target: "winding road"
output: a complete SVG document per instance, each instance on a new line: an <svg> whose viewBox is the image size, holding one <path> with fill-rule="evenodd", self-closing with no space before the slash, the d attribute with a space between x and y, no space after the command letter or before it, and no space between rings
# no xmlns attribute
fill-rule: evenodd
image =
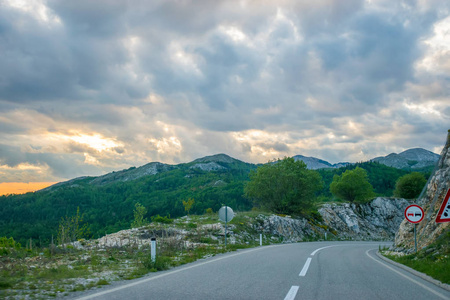
<svg viewBox="0 0 450 300"><path fill-rule="evenodd" d="M376 252L380 246L389 245L382 242L312 242L266 246L221 255L162 272L154 273L136 280L116 283L104 288L72 295L69 297L81 300L94 299L98 300L129 299L278 299L284 300L315 299L394 299L398 300L425 299L450 299L449 292L390 264L378 258Z"/></svg>

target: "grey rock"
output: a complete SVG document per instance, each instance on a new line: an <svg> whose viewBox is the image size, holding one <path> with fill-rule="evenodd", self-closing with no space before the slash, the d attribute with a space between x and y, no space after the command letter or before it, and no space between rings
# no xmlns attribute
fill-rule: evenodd
<svg viewBox="0 0 450 300"><path fill-rule="evenodd" d="M303 218L299 218L283 217L275 215L267 216L259 215L255 221L254 229L265 234L281 237L284 242L292 242L303 241L311 239L323 239L326 233L329 238L359 240L393 240L401 222L404 218L403 213L404 209L409 205L408 201L404 199L383 198L379 197L366 204L352 204L348 203L340 204L325 204L318 210L323 220L322 222L314 221Z"/></svg>
<svg viewBox="0 0 450 300"><path fill-rule="evenodd" d="M209 162L207 163L199 163L195 164L190 167L192 169L199 169L205 171L213 171L222 170L226 169L226 168L220 165L215 162Z"/></svg>

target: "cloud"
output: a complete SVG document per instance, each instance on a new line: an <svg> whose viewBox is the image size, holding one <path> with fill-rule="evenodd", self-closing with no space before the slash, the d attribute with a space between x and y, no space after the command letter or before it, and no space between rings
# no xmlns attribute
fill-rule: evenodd
<svg viewBox="0 0 450 300"><path fill-rule="evenodd" d="M413 147L421 147L436 151L443 144L450 118L448 67L446 63L449 52L449 4L441 1L412 2L372 1L340 1L324 0L311 2L285 1L214 1L160 1L144 2L114 1L23 1L6 0L0 11L0 130L2 181L32 178L37 181L67 179L82 175L95 175L152 161L171 163L186 162L205 155L225 153L245 161L262 162L278 157L300 154L322 158L331 162L364 160Z"/></svg>

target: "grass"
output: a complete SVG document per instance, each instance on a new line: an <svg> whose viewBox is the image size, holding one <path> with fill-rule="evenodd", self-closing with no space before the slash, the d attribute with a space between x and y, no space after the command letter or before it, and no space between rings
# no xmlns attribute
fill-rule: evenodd
<svg viewBox="0 0 450 300"><path fill-rule="evenodd" d="M397 262L414 269L415 270L426 274L437 280L450 285L450 231L448 230L443 234L432 244L416 253L402 256L383 254L390 259Z"/></svg>

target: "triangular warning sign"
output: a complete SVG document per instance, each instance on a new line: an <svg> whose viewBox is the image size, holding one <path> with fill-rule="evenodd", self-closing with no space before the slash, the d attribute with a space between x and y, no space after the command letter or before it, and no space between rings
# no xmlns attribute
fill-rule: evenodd
<svg viewBox="0 0 450 300"><path fill-rule="evenodd" d="M450 190L449 188L440 209L436 218L436 223L450 222Z"/></svg>

